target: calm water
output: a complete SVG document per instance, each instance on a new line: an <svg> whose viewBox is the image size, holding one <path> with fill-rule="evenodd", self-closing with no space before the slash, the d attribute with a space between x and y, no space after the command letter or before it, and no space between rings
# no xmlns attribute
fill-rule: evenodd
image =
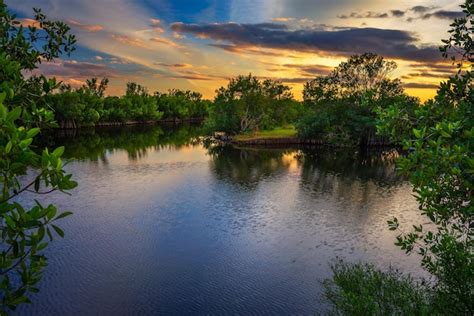
<svg viewBox="0 0 474 316"><path fill-rule="evenodd" d="M266 149L206 148L192 139L200 133L192 126L174 130L164 127L147 127L75 132L43 137L46 144L67 145L66 156L74 160L67 166L81 185L71 195L55 194L49 198L75 215L61 222L66 234L65 239L54 241L48 251L50 263L40 287L40 292L33 297L33 305L21 309L20 314L50 315L201 314L313 314L327 309L323 299L321 282L330 276L329 262L338 256L351 261L368 261L383 267L391 265L416 275L420 273L417 257L407 257L393 245L395 234L387 230L386 220L395 214L403 223L418 222L417 207L408 184L396 175L391 154L315 149L286 150Z"/></svg>

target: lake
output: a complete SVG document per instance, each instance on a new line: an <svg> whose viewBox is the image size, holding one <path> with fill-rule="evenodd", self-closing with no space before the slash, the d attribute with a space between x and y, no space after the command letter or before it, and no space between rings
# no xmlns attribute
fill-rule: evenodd
<svg viewBox="0 0 474 316"><path fill-rule="evenodd" d="M413 275L421 275L417 256L407 256L393 244L396 234L388 230L386 222L391 216L397 216L402 224L422 222L408 182L396 174L394 163L395 153L391 151L372 152L330 148L264 149L205 146L196 139L201 133L198 127L145 126L94 130L64 131L42 136L44 143L53 146L66 145L65 156L72 160L66 167L80 184L70 196L56 192L47 198L65 210L73 211L74 215L63 220L60 225L66 233L65 239L55 239L48 249L49 264L41 284L39 293L32 296L33 305L19 308L19 314L44 315L99 315L152 314L175 315L198 314L313 314L327 311L321 282L331 276L330 262L337 257L354 262L370 262L384 268L391 265Z"/></svg>

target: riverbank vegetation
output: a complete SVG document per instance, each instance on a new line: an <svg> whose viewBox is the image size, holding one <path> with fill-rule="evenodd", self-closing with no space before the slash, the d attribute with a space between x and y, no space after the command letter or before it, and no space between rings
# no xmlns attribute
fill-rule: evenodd
<svg viewBox="0 0 474 316"><path fill-rule="evenodd" d="M250 74L247 76L240 76L230 79L227 86L219 88L216 92L216 96L209 109L209 117L206 122L206 126L209 131L215 131L224 132L232 135L253 132L261 130L268 130L288 124L293 123L297 118L301 116L303 109L302 105L294 99L289 87L278 81L267 79L263 81Z"/></svg>
<svg viewBox="0 0 474 316"><path fill-rule="evenodd" d="M301 137L318 139L328 144L341 144L350 145L369 144L383 141L376 134L377 111L382 111L392 104L400 104L403 108L409 106L418 106L418 100L405 94L400 79L390 79L390 74L398 67L394 61L387 61L381 56L370 53L355 55L339 65L329 75L319 77L305 84L303 92L304 103L307 110L304 117L297 124L298 132Z"/></svg>
<svg viewBox="0 0 474 316"><path fill-rule="evenodd" d="M272 129L268 130L259 131L244 133L245 134L236 135L232 140L239 141L245 141L258 139L287 138L292 138L297 136L297 132L293 125L285 125L285 126Z"/></svg>
<svg viewBox="0 0 474 316"><path fill-rule="evenodd" d="M96 78L90 78L82 87L74 89L69 85L62 84L56 93L49 96L48 103L54 111L56 120L61 128L74 128L98 125L115 125L162 121L173 121L202 120L206 117L209 101L203 100L201 94L197 92L177 90L171 90L167 93L156 92L151 96L146 88L134 82L127 83L126 94L120 97L114 96L105 96L108 83L108 79L104 78L100 81Z"/></svg>
<svg viewBox="0 0 474 316"><path fill-rule="evenodd" d="M458 68L458 72L440 85L436 97L410 112L410 116L406 115L406 109L395 102L382 113L378 127L382 131L391 133L393 137L400 140L409 153L399 159L398 164L400 170L411 182L421 213L426 216L427 223L413 223L411 230L407 230L395 217L388 222L390 230L399 231L395 244L408 254L419 254L421 266L433 277L419 284L410 279L358 265L339 263L333 266L334 277L327 294L337 311L346 314L358 314L365 310L367 302L373 302L372 314L418 314L471 315L474 311L474 264L473 219L474 161L472 157L474 150L474 93L473 71L474 54L473 47L474 3L468 0L462 7L465 17L456 19L449 32L450 38L444 41L441 50L444 57L450 57ZM402 293L413 293L404 299Z"/></svg>
<svg viewBox="0 0 474 316"><path fill-rule="evenodd" d="M397 219L390 220L388 228L400 231L395 242L404 252L420 254L422 267L434 278L418 285L411 278L379 271L371 266L338 264L333 267L334 279L328 285L328 296L338 312L352 314L368 311L364 304L370 300L375 314L407 313L472 314L474 310L473 221L473 185L474 163L472 156L474 132L473 106L474 98L472 77L473 49L474 2L467 0L463 7L466 17L455 20L450 31L451 37L443 43L442 52L445 57L453 56L459 71L446 82L441 83L436 97L423 104L405 93L399 80L389 77L397 65L380 56L369 53L353 56L334 69L329 75L319 77L305 84L303 102L296 101L289 87L280 82L251 75L232 78L226 87L218 89L213 102L204 100L199 92L175 90L150 94L146 88L134 82L128 83L124 96L106 96L108 79L93 78L77 89L41 75L30 75L42 60L51 61L74 50L75 39L66 23L48 20L40 10L35 10L38 26L23 27L7 10L4 1L0 0L0 177L2 191L0 201L0 226L2 249L0 253L0 311L6 313L22 303L29 302L28 293L36 292L46 261L44 250L55 233L62 237L65 233L53 223L71 213L59 213L54 205L46 206L36 200L34 207L27 207L17 199L26 192L43 195L55 191L67 192L77 185L64 170L62 159L64 148L33 150L32 143L40 130L57 126L64 128L165 120L178 121L206 119L205 128L210 132L224 132L242 139L290 137L317 138L328 144L369 145L377 138L384 137L403 146L409 153L399 159L399 169L412 183L422 214L426 215L429 225L415 224L411 232L402 231ZM136 142L149 143L157 140L141 139ZM133 148L130 152L139 155L140 151ZM154 136L162 135L157 128ZM225 160L222 169L228 171ZM101 154L91 153L97 159Z"/></svg>
<svg viewBox="0 0 474 316"><path fill-rule="evenodd" d="M38 291L38 283L47 264L45 250L55 235L63 237L64 233L56 222L72 213L68 212L59 213L55 205L43 203L37 200L29 201L25 193L36 198L54 191L68 192L78 184L64 171L61 157L65 148L60 147L53 150L33 148L32 143L40 132L40 127L49 126L52 122L54 114L44 105L50 94L58 85L54 79L48 79L43 76L23 77L25 72L36 69L41 60L51 61L62 54L74 51L75 39L70 33L70 28L62 22L48 20L41 10L35 10L35 19L42 28L30 27L26 29L16 23L15 17L8 12L3 1L0 1L0 189L0 313L4 315L12 311L20 304L30 302L28 295Z"/></svg>

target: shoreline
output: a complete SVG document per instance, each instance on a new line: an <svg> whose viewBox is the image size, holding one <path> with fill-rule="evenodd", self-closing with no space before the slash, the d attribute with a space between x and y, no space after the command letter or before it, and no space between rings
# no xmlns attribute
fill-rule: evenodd
<svg viewBox="0 0 474 316"><path fill-rule="evenodd" d="M193 123L202 123L206 118L188 118L186 119L174 119L152 120L129 120L121 122L121 121L100 122L90 125L80 125L70 121L66 121L58 122L58 126L53 128L57 130L69 130L87 128L92 128L128 126L144 125L165 124L170 124Z"/></svg>

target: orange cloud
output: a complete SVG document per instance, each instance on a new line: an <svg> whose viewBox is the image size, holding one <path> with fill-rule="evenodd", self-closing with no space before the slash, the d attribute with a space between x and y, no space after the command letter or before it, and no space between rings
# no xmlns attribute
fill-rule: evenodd
<svg viewBox="0 0 474 316"><path fill-rule="evenodd" d="M156 32L160 33L164 33L165 31L161 26L161 20L153 18L151 18L150 21L151 24L150 25L153 29Z"/></svg>
<svg viewBox="0 0 474 316"><path fill-rule="evenodd" d="M40 28L39 24L36 20L28 18L24 18L17 21L19 21L21 26L26 27L35 27Z"/></svg>
<svg viewBox="0 0 474 316"><path fill-rule="evenodd" d="M152 37L154 38L150 38L150 41L160 44L162 44L176 48L182 48L184 47L180 45L169 39L161 37Z"/></svg>
<svg viewBox="0 0 474 316"><path fill-rule="evenodd" d="M177 63L173 64L169 64L163 63L159 62L161 63L155 63L156 65L161 66L167 67L170 68L191 68L194 67L190 64L182 63L184 64Z"/></svg>
<svg viewBox="0 0 474 316"><path fill-rule="evenodd" d="M280 17L276 18L273 18L272 21L277 22L288 22L294 20L294 18L290 17Z"/></svg>
<svg viewBox="0 0 474 316"><path fill-rule="evenodd" d="M149 45L148 45L142 40L137 38L133 38L125 35L121 35L113 34L111 35L113 39L123 44L139 47L147 49L150 49Z"/></svg>
<svg viewBox="0 0 474 316"><path fill-rule="evenodd" d="M82 30L89 32L98 32L103 30L105 28L101 25L97 24L83 24L75 20L69 20L66 22L71 25Z"/></svg>

